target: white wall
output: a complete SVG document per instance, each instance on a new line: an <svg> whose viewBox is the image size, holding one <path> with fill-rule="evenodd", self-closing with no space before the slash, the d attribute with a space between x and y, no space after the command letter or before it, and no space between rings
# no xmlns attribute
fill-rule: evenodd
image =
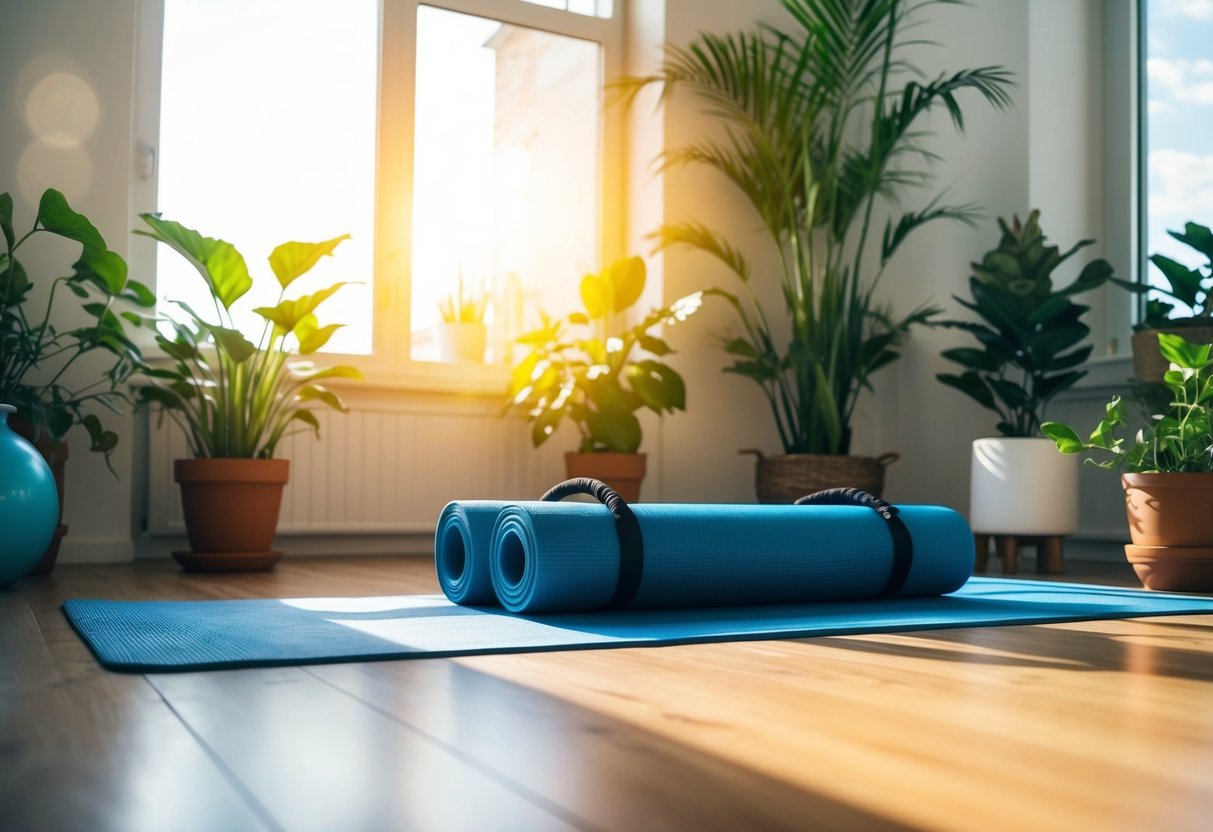
<svg viewBox="0 0 1213 832"><path fill-rule="evenodd" d="M967 133L957 137L942 113L936 116L931 147L944 157L938 180L956 202L974 201L986 207L986 217L976 231L954 223L922 229L899 254L881 293L904 311L928 299L960 314L950 295L966 290L967 264L997 242L993 217L1043 207L1047 231L1059 241L1104 234L1101 181L1101 1L976 0L972 6L931 8L932 25L920 33L944 44L917 58L927 72L1000 63L1017 74L1016 109L1000 114L975 101L966 102ZM139 0L8 0L0 33L0 106L0 190L13 190L21 223L31 221L38 192L49 184L66 190L74 205L93 219L116 251L130 256L135 206L148 203L132 167L136 137L132 109ZM723 304L713 303L689 325L669 333L679 353L672 359L687 379L689 412L650 426L645 444L656 457L647 496L668 500L753 500L753 462L735 453L746 446L777 453L778 443L766 404L751 381L721 374L724 357L714 337L733 322ZM964 342L959 332L918 330L901 361L876 377L877 395L864 402L853 449L859 454L898 450L903 459L890 470L888 493L897 500L940 502L967 509L969 441L993 430L992 416L933 379L945 367L939 351ZM660 217L700 219L738 243L764 245L738 194L704 171L674 171L661 180L649 180L649 158L661 142L678 146L711 126L690 101L676 99L663 111L657 131L644 130L628 164L635 195L628 226L629 248L643 251L642 237ZM66 560L129 558L131 517L143 511L132 496L134 421L115 422L122 441L114 461L121 477L116 483L78 437L69 475ZM88 82L101 106L99 125L80 149L35 169L21 164L32 138L24 119L25 102L36 81L53 71L70 71ZM686 42L699 31L726 31L746 27L755 19L791 26L776 0L746 2L667 0L634 0L642 11L632 29L633 43ZM663 277L666 301L709 285L729 285L729 274L699 254L672 252L653 261L653 275ZM755 274L770 274L773 261L755 257ZM46 259L30 260L35 276ZM87 159L88 177L74 174Z"/></svg>
<svg viewBox="0 0 1213 832"><path fill-rule="evenodd" d="M74 208L92 219L112 249L127 258L130 252L132 155L131 133L137 0L6 0L0 20L0 190L13 193L16 225L19 229L32 227L41 191L50 186L63 191ZM87 436L80 430L71 435L72 458L68 466L65 519L71 529L61 552L61 560L122 560L131 557L132 459L135 420L102 415L103 422L121 437L113 462L120 479L112 478L98 455L89 453ZM56 73L67 73L80 80L79 93L69 101L50 102L73 113L97 106L97 125L79 145L61 147L39 142L30 129L26 111L37 83ZM68 274L79 247L42 244L36 249L21 257L35 283ZM82 363L70 377L76 381L97 376L98 362ZM72 323L70 316L56 319L59 326Z"/></svg>

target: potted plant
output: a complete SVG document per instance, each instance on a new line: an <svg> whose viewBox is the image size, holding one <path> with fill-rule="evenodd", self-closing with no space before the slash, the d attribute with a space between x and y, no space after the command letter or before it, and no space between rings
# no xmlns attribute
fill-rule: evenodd
<svg viewBox="0 0 1213 832"><path fill-rule="evenodd" d="M1192 344L1172 333L1157 334L1161 354L1168 360L1170 368L1162 381L1171 396L1167 412L1153 416L1150 424L1138 431L1130 443L1116 434L1127 424L1122 400L1115 396L1106 407L1106 414L1086 441L1069 425L1046 421L1041 428L1063 454L1079 454L1089 451L1104 458L1086 460L1100 468L1121 470L1131 542L1124 550L1144 586L1152 590L1213 591L1213 513L1208 510L1213 501L1213 346Z"/></svg>
<svg viewBox="0 0 1213 832"><path fill-rule="evenodd" d="M288 300L286 290L349 235L317 243L286 242L273 250L268 261L280 287L277 305L252 310L265 321L257 343L248 340L233 323L232 307L253 285L244 257L228 242L207 237L157 214L140 215L150 230L136 232L164 243L185 257L200 273L214 302L215 320L208 321L184 303L179 304L188 322L167 321L173 335L157 334L156 341L169 360L164 365L144 367L146 382L137 387L141 402L159 406L184 432L192 458L175 461L175 479L181 486L184 514L191 551L173 553L186 570L270 569L283 554L271 549L284 488L289 476L289 460L275 458L278 446L293 426L312 429L318 438L320 425L311 407L318 404L345 411L341 398L318 382L334 378L362 378L352 366L320 366L311 360L291 360L294 352L304 356L316 353L342 324L320 325L314 311L345 284L341 283Z"/></svg>
<svg viewBox="0 0 1213 832"><path fill-rule="evenodd" d="M615 327L616 316L626 313L640 299L646 280L646 266L639 256L619 260L601 273L584 275L579 287L584 309L555 320L541 312L543 326L517 339L531 350L512 372L507 409L523 413L532 424L531 439L536 448L548 440L566 419L575 425L581 438L577 451L565 454L568 477L588 476L605 481L629 501L638 500L646 463L645 454L639 452L643 434L636 412L645 407L659 416L686 408L685 384L679 374L661 360L673 351L666 342L649 331L659 324L672 325L683 321L701 307L702 292L686 296L663 308L656 308L635 325Z"/></svg>
<svg viewBox="0 0 1213 832"><path fill-rule="evenodd" d="M1209 296L1213 281L1213 233L1208 227L1187 221L1183 232L1167 231L1171 237L1188 246L1208 261L1203 269L1189 267L1161 254L1152 254L1148 260L1162 273L1170 288L1140 286L1140 290L1168 296L1171 302L1154 296L1146 299L1144 319L1135 326L1131 341L1137 382L1159 385L1169 365L1158 349L1157 333L1163 331L1182 335L1193 343L1213 343L1213 308ZM1175 310L1187 307L1191 313L1188 317L1171 317Z"/></svg>
<svg viewBox="0 0 1213 832"><path fill-rule="evenodd" d="M0 402L17 408L10 425L39 449L54 475L61 510L54 537L33 573L47 573L53 568L66 527L62 522L65 467L69 451L66 437L73 426L83 426L89 437L91 450L102 454L112 473L111 456L119 440L117 433L104 427L95 410L102 407L119 415L128 401L122 386L141 362L140 350L126 335L125 323L140 326L142 318L133 311L119 309L126 302L142 308L154 305L154 296L145 286L129 278L126 262L108 247L99 231L87 218L72 209L61 192L50 188L43 193L32 229L18 237L13 226L13 199L9 193L0 194L0 225L6 250L0 255ZM81 244L70 275L54 278L44 292L39 292L18 257L18 249L42 237L57 237ZM69 382L77 373L68 372L82 360L96 368L86 383Z"/></svg>
<svg viewBox="0 0 1213 832"><path fill-rule="evenodd" d="M969 332L979 345L945 350L942 356L964 369L960 374L940 373L937 378L998 415L997 436L976 439L972 445L970 523L983 544L987 535L1022 535L1057 538L1074 533L1078 525L1077 461L1056 454L1050 441L1039 434L1042 415L1050 400L1087 374L1078 368L1091 354L1092 346L1082 344L1090 329L1081 319L1089 308L1074 301L1075 296L1115 280L1112 267L1103 259L1090 260L1071 283L1061 288L1054 281L1055 270L1094 240L1081 240L1062 254L1058 246L1048 244L1039 224L1040 211L1032 210L1023 224L1016 215L1010 224L999 218L1000 244L971 265L970 298L954 297L958 304L976 314L978 321L948 320L941 325ZM1003 565L1013 572L1014 552ZM984 551L978 551L979 565L984 559Z"/></svg>
<svg viewBox="0 0 1213 832"><path fill-rule="evenodd" d="M446 363L472 362L483 363L487 339L487 329L485 321L489 303L489 293L479 286L465 288L462 273L460 273L456 290L439 301L438 306L441 320L435 325L434 333L438 361Z"/></svg>
<svg viewBox="0 0 1213 832"><path fill-rule="evenodd" d="M929 174L908 164L913 157L932 158L922 143L921 117L942 106L958 129L964 127L960 98L970 91L1000 110L1009 105L1010 74L997 66L963 70L923 82L906 49L919 41L906 36L923 4L888 0L859 4L844 0L781 0L800 28L790 34L770 27L729 35L701 34L686 47L668 44L664 62L656 74L626 79L615 85L628 97L655 83L665 95L683 86L703 102L702 112L721 120L725 138L708 138L666 152L665 165L701 164L715 170L736 185L761 222L779 264L778 275L753 275L745 252L699 222L667 223L654 234L659 247L689 246L719 259L738 279L740 295L713 289L733 306L741 330L723 344L733 362L724 369L755 381L768 403L783 446L783 456L758 459L759 499L789 501L818 488L848 484L879 493L885 476L882 461L850 455L853 416L860 390L871 387L875 372L899 358L898 344L915 325L928 321L938 310L924 306L902 316L875 301L879 281L901 244L917 229L940 218L971 222L973 206L943 206L939 198L889 221L875 247L873 218L877 201L895 200L910 186L928 183ZM782 291L780 309L769 309L760 301L754 283L776 279Z"/></svg>

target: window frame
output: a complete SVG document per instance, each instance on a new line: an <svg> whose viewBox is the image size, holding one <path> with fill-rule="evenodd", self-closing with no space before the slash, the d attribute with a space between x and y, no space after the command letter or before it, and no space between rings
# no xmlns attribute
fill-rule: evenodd
<svg viewBox="0 0 1213 832"><path fill-rule="evenodd" d="M624 0L615 0L611 18L601 18L516 0L379 0L378 78L375 165L372 318L372 352L368 355L331 355L333 359L354 364L364 371L367 380L347 389L394 390L499 395L508 372L506 364L442 364L411 359L412 229L417 14L419 6L429 6L597 43L601 51L603 81L622 75L625 67ZM607 106L603 98L600 125L598 258L604 264L623 255L625 230L625 164L623 108ZM139 151L146 146L158 157L164 8L165 0L141 0L139 17L140 37L137 126ZM138 274L151 275L150 284L155 292L156 256L153 242L135 238L129 259ZM158 169L150 178L132 182L134 213L157 209ZM148 333L145 352L156 354Z"/></svg>

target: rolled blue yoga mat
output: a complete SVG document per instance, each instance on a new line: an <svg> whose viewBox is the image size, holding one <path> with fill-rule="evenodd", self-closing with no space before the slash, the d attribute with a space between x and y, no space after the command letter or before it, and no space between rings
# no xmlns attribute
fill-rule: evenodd
<svg viewBox="0 0 1213 832"><path fill-rule="evenodd" d="M498 605L492 583L489 564L489 546L495 521L503 508L511 504L503 501L458 501L447 504L440 514L435 533L435 564L438 581L444 594L454 603L468 605Z"/></svg>
<svg viewBox="0 0 1213 832"><path fill-rule="evenodd" d="M627 609L647 609L774 604L856 600L877 597L893 571L894 545L888 522L869 507L824 505L794 506L638 504L631 507L643 538L643 565L639 584ZM519 613L573 612L600 609L609 604L620 578L621 550L615 517L604 504L534 502L507 504L497 517L489 549L490 572L496 597L508 611ZM946 507L899 506L899 515L913 539L913 559L905 583L894 593L898 597L941 595L958 590L970 576L975 555L972 531L960 515Z"/></svg>

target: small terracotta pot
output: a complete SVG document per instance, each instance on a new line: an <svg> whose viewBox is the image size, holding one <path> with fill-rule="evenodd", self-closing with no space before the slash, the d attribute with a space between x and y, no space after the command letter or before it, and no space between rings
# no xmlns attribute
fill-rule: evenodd
<svg viewBox="0 0 1213 832"><path fill-rule="evenodd" d="M175 461L175 479L180 484L185 523L191 548L191 552L174 552L173 556L187 571L268 570L283 556L282 552L271 549L277 526L283 491L289 476L289 461L277 459L212 459L183 459Z"/></svg>
<svg viewBox="0 0 1213 832"><path fill-rule="evenodd" d="M642 482L645 475L647 456L643 453L620 453L614 452L584 453L570 452L565 454L566 472L569 478L589 477L600 480L611 486L626 502L639 502Z"/></svg>
<svg viewBox="0 0 1213 832"><path fill-rule="evenodd" d="M1133 543L1138 546L1213 546L1213 477L1213 473L1125 473L1121 478L1125 496L1130 535Z"/></svg>

